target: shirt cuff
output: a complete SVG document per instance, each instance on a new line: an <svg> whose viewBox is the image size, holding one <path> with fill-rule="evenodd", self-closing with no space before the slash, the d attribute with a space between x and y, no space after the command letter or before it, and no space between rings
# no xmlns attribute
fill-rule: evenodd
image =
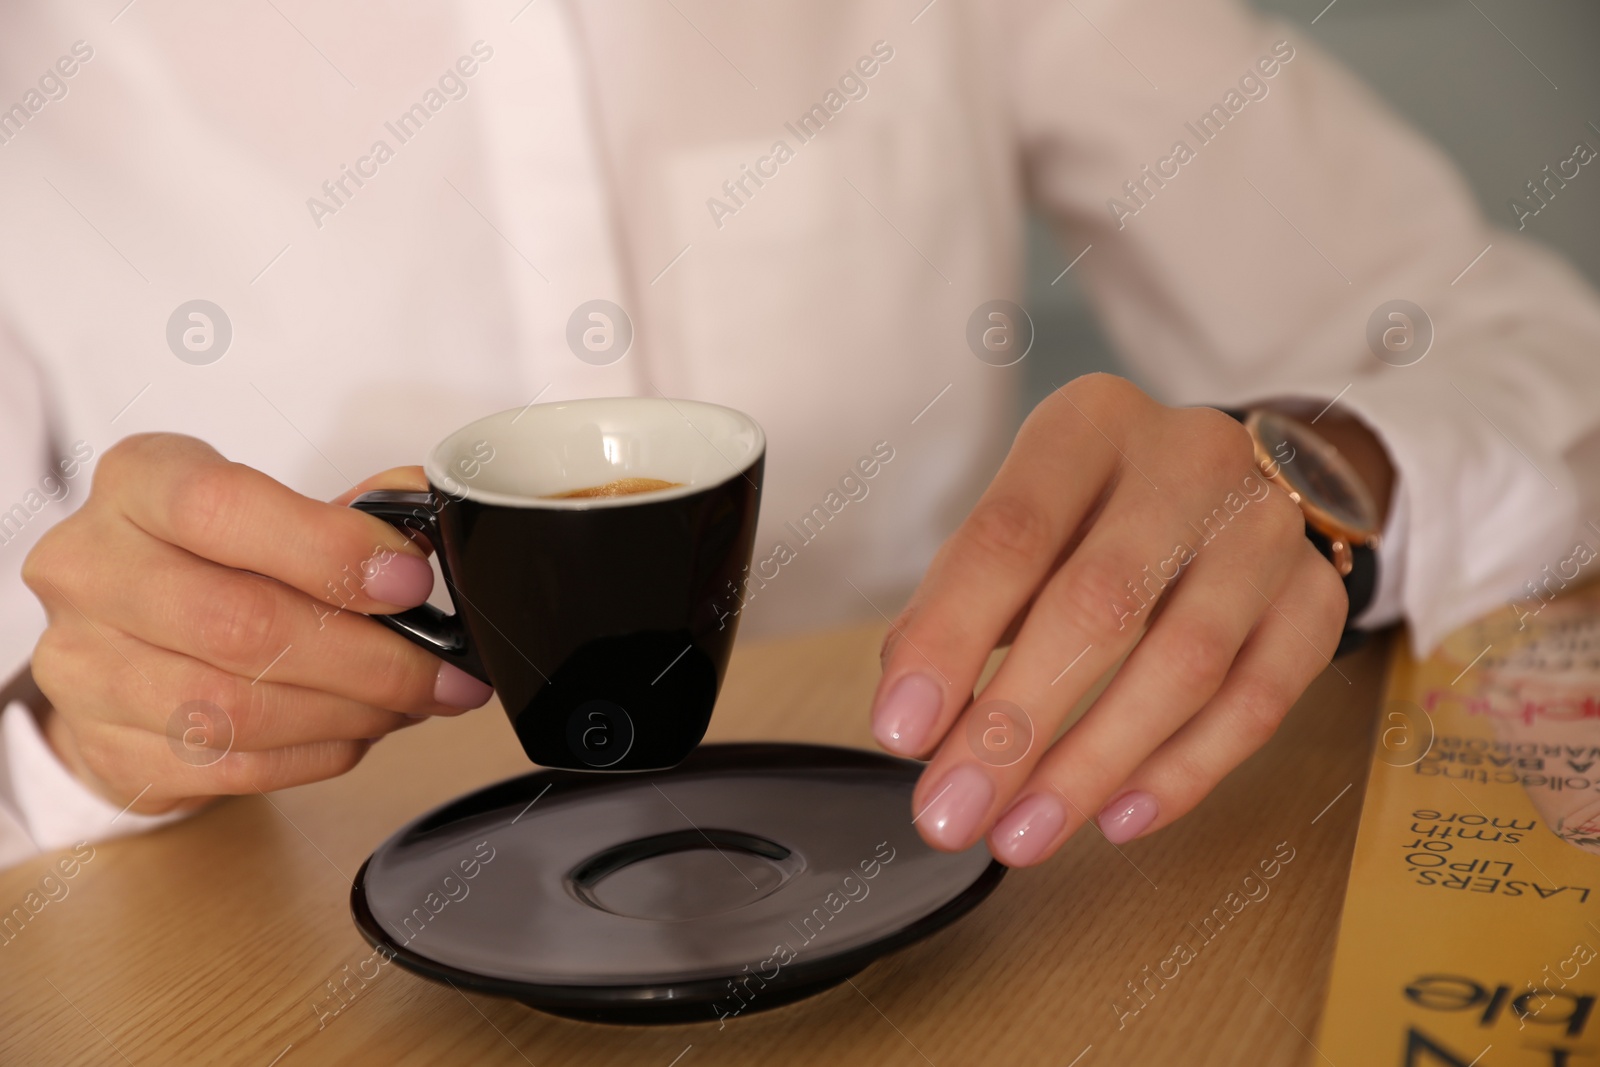
<svg viewBox="0 0 1600 1067"><path fill-rule="evenodd" d="M53 851L84 842L93 842L140 833L186 818L188 810L143 816L117 807L91 791L62 762L45 739L32 712L19 701L8 706L0 717L0 766L4 780L0 782L1 802L5 803L40 852Z"/></svg>

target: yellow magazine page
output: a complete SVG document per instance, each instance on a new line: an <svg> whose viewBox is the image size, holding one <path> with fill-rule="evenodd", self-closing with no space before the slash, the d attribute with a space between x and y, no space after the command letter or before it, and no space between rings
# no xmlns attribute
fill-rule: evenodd
<svg viewBox="0 0 1600 1067"><path fill-rule="evenodd" d="M1312 1061L1356 1067L1600 1067L1600 1022L1594 1015L1600 987L1600 628L1600 584L1558 599L1531 598L1454 634L1424 663L1398 651L1388 684L1359 827L1327 1004Z"/></svg>

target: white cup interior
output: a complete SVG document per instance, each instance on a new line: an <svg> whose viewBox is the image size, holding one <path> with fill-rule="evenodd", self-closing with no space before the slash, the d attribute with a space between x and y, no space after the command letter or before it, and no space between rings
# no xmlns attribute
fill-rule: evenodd
<svg viewBox="0 0 1600 1067"><path fill-rule="evenodd" d="M503 411L478 420L449 435L435 447L424 466L430 484L453 496L495 505L575 510L621 506L682 497L739 476L764 452L764 431L749 417L732 409L708 403L664 398L603 398L544 404ZM623 478L649 478L682 484L672 488L612 497L549 499L552 495L598 486Z"/></svg>

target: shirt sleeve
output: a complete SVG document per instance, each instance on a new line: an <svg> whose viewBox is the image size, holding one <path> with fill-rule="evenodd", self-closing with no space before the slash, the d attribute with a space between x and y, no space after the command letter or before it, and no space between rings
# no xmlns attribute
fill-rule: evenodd
<svg viewBox="0 0 1600 1067"><path fill-rule="evenodd" d="M47 391L43 377L0 322L0 685L26 668L46 621L41 607L22 581L22 562L47 528L65 517L87 494L90 476L87 466L70 452L61 458L49 432ZM59 760L41 734L33 714L22 703L12 703L0 715L0 870L38 853L142 831L170 822L183 815L142 816L115 808L90 791Z"/></svg>
<svg viewBox="0 0 1600 1067"><path fill-rule="evenodd" d="M1057 226L1112 339L1137 373L1171 403L1238 407L1285 395L1336 400L1382 440L1402 482L1404 527L1379 559L1399 581L1397 593L1416 651L1424 654L1455 627L1493 610L1510 610L1586 539L1582 520L1600 512L1600 303L1587 283L1555 254L1487 223L1451 163L1296 30L1259 18L1231 0L1086 0L1065 6L1022 0L1010 7L1014 106L1029 188ZM1398 300L1414 337L1393 349L1382 342Z"/></svg>
<svg viewBox="0 0 1600 1067"><path fill-rule="evenodd" d="M75 470L79 478L65 479L55 465L47 417L49 409L44 381L0 319L0 688L27 666L46 621L42 608L22 581L22 562L46 529L61 518L87 493L88 473Z"/></svg>
<svg viewBox="0 0 1600 1067"><path fill-rule="evenodd" d="M0 870L33 855L146 831L187 817L189 810L154 815L141 815L116 807L90 790L61 762L43 736L31 711L21 703L12 703L0 716Z"/></svg>

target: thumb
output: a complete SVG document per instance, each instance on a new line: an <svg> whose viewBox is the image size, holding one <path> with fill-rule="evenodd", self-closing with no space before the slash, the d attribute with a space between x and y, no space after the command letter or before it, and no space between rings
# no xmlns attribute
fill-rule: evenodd
<svg viewBox="0 0 1600 1067"><path fill-rule="evenodd" d="M337 496L330 503L346 507L356 497L367 492L380 490L425 491L429 488L423 469L419 464L392 468L371 476Z"/></svg>
<svg viewBox="0 0 1600 1067"><path fill-rule="evenodd" d="M357 497L368 492L383 490L426 492L430 487L423 469L419 464L391 468L367 478L333 499L330 503L346 507ZM420 532L406 531L407 536L424 555L431 555L434 548L429 538Z"/></svg>

